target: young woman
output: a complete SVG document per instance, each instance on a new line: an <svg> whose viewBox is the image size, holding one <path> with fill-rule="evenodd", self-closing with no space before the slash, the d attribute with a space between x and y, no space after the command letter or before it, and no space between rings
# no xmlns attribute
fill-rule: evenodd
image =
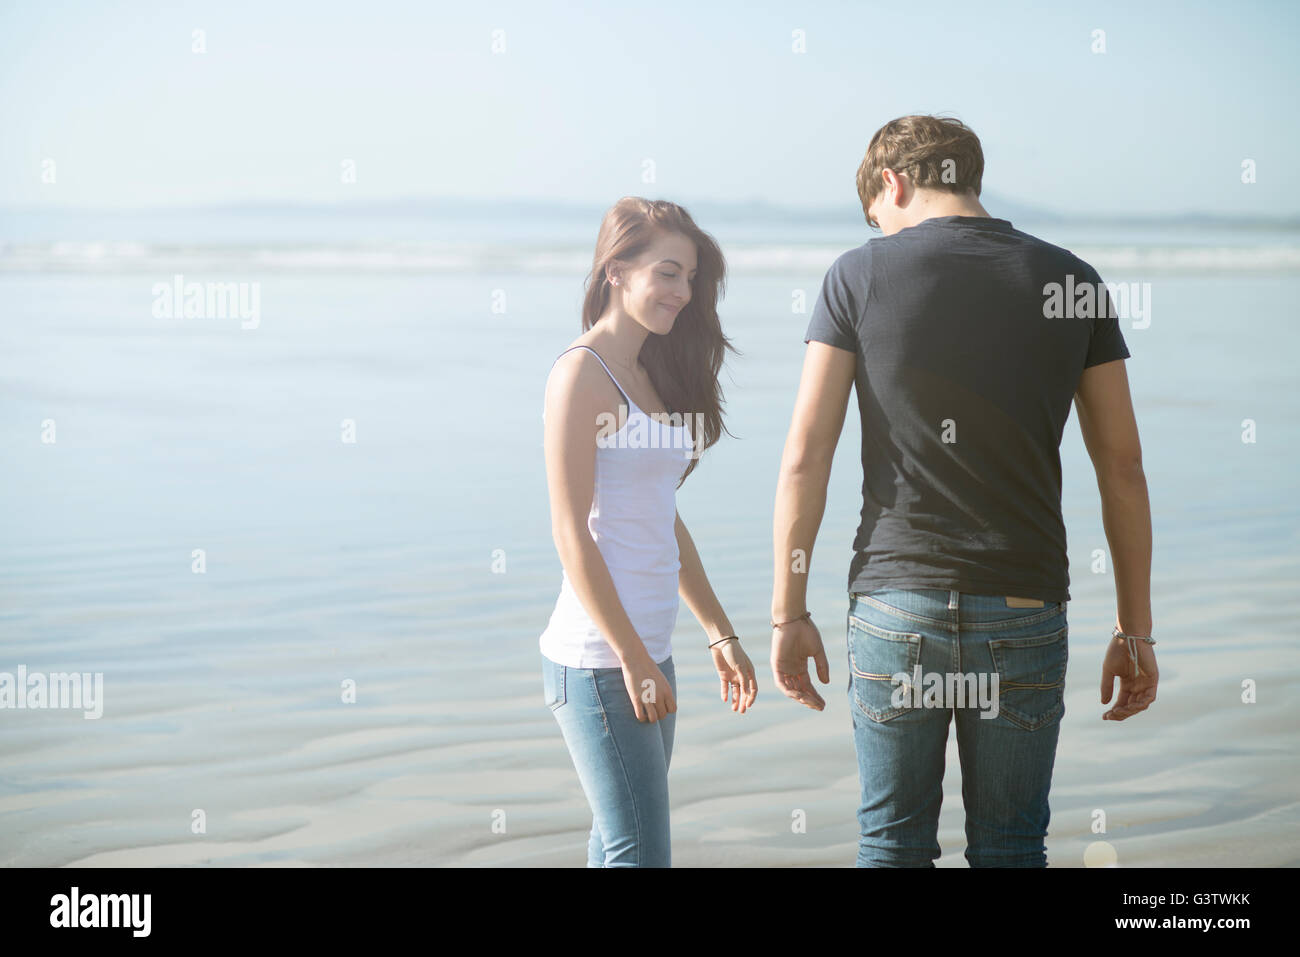
<svg viewBox="0 0 1300 957"><path fill-rule="evenodd" d="M668 776L677 707L671 639L681 597L703 626L725 703L743 714L757 694L754 670L708 581L692 539L675 508L675 491L723 430L718 372L730 343L722 332L715 305L725 277L725 261L715 241L677 204L625 196L607 212L600 229L582 313L583 334L555 360L547 381L544 411L544 443L553 536L564 570L558 601L540 642L545 700L558 721L593 813L587 866L671 866Z"/></svg>

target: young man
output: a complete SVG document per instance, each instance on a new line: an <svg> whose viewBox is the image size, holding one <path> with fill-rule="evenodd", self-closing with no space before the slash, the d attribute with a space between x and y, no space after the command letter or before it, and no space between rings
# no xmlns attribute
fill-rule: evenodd
<svg viewBox="0 0 1300 957"><path fill-rule="evenodd" d="M873 136L856 180L867 222L884 234L840 256L827 273L805 337L808 348L781 468L775 507L772 668L784 694L818 711L825 703L809 679L807 660L814 658L821 683L831 680L821 637L806 608L806 575L851 385L856 387L862 430L863 504L849 575L848 685L861 782L859 866L933 866L949 723L956 724L966 814L967 859L971 866L1045 866L1048 796L1061 718L1067 651L1068 562L1062 513L1059 445L1072 400L1097 477L1117 588L1117 637L1106 638L1100 701L1109 702L1115 677L1121 681L1118 699L1102 717L1120 721L1146 708L1155 698L1157 670L1151 643L1149 504L1124 361L1130 355L1098 273L1077 257L991 217L979 202L984 157L976 134L956 119L909 115L888 123Z"/></svg>

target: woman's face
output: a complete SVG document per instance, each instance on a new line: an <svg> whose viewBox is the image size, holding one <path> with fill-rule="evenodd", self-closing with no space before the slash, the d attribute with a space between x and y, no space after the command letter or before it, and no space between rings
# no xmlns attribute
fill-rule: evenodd
<svg viewBox="0 0 1300 957"><path fill-rule="evenodd" d="M615 289L622 289L624 310L654 334L665 335L670 332L679 313L690 300L697 266L697 254L693 241L681 233L659 233L649 248L633 262L625 264L618 274L619 282Z"/></svg>

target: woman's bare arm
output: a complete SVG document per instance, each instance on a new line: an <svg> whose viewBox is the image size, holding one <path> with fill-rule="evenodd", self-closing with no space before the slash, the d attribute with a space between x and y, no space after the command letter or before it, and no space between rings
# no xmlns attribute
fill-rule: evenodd
<svg viewBox="0 0 1300 957"><path fill-rule="evenodd" d="M553 539L565 571L582 604L623 663L649 661L649 655L619 599L609 570L587 526L594 490L596 439L599 414L608 411L608 391L612 386L598 361L582 349L559 358L548 378L545 401L544 446Z"/></svg>

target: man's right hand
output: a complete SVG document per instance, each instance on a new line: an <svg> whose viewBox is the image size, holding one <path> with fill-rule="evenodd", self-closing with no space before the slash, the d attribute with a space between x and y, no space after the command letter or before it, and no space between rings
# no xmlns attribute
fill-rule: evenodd
<svg viewBox="0 0 1300 957"><path fill-rule="evenodd" d="M788 697L816 711L824 710L825 702L812 684L807 665L809 657L816 661L818 679L825 685L830 681L829 667L819 630L811 620L805 619L789 623L773 629L771 661L775 684Z"/></svg>

